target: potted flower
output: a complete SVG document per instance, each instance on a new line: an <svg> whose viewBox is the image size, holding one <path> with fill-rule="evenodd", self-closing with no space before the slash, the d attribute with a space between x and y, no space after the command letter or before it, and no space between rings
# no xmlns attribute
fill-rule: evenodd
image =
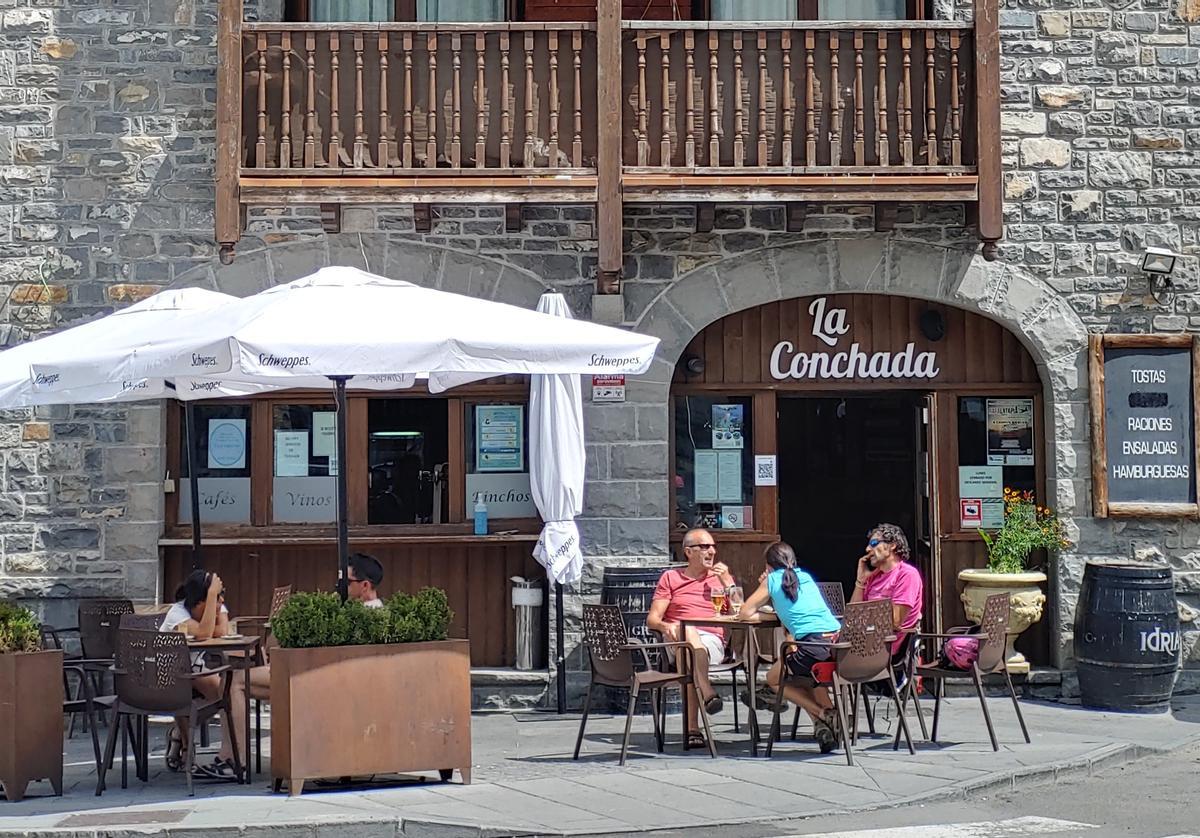
<svg viewBox="0 0 1200 838"><path fill-rule="evenodd" d="M336 593L295 593L272 620L271 629L280 646L271 653L272 748L271 767L276 792L286 779L291 796L300 795L305 779L438 770L445 781L458 769L464 783L470 782L471 751L470 720L471 702L469 641L446 638L452 616L444 591L427 587L415 595L396 594L380 609L369 609L356 600L342 603Z"/></svg>
<svg viewBox="0 0 1200 838"><path fill-rule="evenodd" d="M62 793L63 756L63 653L59 650L42 651L40 626L33 612L13 604L0 602L0 780L9 801L21 800L30 781L48 779L57 795Z"/></svg>
<svg viewBox="0 0 1200 838"><path fill-rule="evenodd" d="M1029 568L1030 557L1036 549L1052 554L1069 545L1062 523L1053 510L1036 504L1032 492L1005 488L1004 493L1004 519L1001 527L991 534L979 528L988 552L988 566L984 569L969 569L961 571L958 578L965 584L961 599L968 619L979 622L987 596L1002 592L1009 593L1010 607L1006 652L1008 670L1014 674L1027 674L1030 666L1021 653L1015 650L1014 643L1019 634L1041 619L1045 598L1040 586L1048 577L1039 570Z"/></svg>

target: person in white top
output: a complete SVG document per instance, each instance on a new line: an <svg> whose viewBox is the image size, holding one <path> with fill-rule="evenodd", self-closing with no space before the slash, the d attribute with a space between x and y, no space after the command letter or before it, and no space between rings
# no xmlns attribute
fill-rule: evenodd
<svg viewBox="0 0 1200 838"><path fill-rule="evenodd" d="M217 574L198 569L190 573L176 592L176 601L165 614L158 630L166 632L178 631L200 640L226 636L229 632L228 612L223 603L224 595L223 582ZM233 779L236 775L233 763L233 742L228 727L228 719L221 717L222 743L216 760L209 766L196 766L196 772L210 778ZM189 747L189 727L187 718L179 718L169 734L166 761L169 768L177 771L183 762L183 749ZM193 689L207 699L219 698L222 682L218 675L199 677L193 681ZM242 703L232 708L233 724L240 724ZM194 654L192 658L193 668L202 668L202 654Z"/></svg>
<svg viewBox="0 0 1200 838"><path fill-rule="evenodd" d="M378 559L366 553L355 553L348 558L348 597L359 601L369 608L381 608L385 605L378 595L377 589L383 578L383 569Z"/></svg>

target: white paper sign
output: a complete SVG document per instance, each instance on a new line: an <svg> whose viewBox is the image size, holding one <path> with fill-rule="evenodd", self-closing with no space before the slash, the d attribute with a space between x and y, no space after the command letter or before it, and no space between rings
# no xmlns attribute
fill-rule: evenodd
<svg viewBox="0 0 1200 838"><path fill-rule="evenodd" d="M273 501L272 520L276 523L328 523L336 520L336 479L329 477L277 477L273 482Z"/></svg>
<svg viewBox="0 0 1200 838"><path fill-rule="evenodd" d="M208 469L241 469L246 467L246 420L239 418L209 419L208 440Z"/></svg>
<svg viewBox="0 0 1200 838"><path fill-rule="evenodd" d="M1002 500L1003 494L1003 466L959 466L959 498L976 498L984 500L993 498Z"/></svg>
<svg viewBox="0 0 1200 838"><path fill-rule="evenodd" d="M487 507L489 520L511 518L530 518L537 517L537 509L532 496L529 473L510 472L508 473L467 473L466 478L466 507L469 513L473 509L477 500L482 499Z"/></svg>
<svg viewBox="0 0 1200 838"><path fill-rule="evenodd" d="M740 503L742 499L742 452L739 450L723 451L718 452L718 500L722 503Z"/></svg>
<svg viewBox="0 0 1200 838"><path fill-rule="evenodd" d="M696 503L714 503L718 501L718 459L716 450L695 450L694 459L694 499Z"/></svg>
<svg viewBox="0 0 1200 838"><path fill-rule="evenodd" d="M336 412L323 412L312 413L313 432L312 441L312 455L316 457L336 457Z"/></svg>
<svg viewBox="0 0 1200 838"><path fill-rule="evenodd" d="M778 478L777 471L777 459L776 455L755 455L755 486L776 486Z"/></svg>
<svg viewBox="0 0 1200 838"><path fill-rule="evenodd" d="M750 507L735 505L721 506L721 527L725 529L747 529L752 525L746 512L752 508Z"/></svg>
<svg viewBox="0 0 1200 838"><path fill-rule="evenodd" d="M275 477L307 477L309 472L309 435L307 431L275 431Z"/></svg>
<svg viewBox="0 0 1200 838"><path fill-rule="evenodd" d="M251 493L250 478L199 478L198 483L200 499L200 519L202 523L250 523L250 499ZM191 490L190 481L181 479L178 518L180 524L191 523Z"/></svg>

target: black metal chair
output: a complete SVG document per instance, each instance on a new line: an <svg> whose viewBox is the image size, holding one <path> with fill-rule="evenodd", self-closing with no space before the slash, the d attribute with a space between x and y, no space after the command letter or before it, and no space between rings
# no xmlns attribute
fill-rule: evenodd
<svg viewBox="0 0 1200 838"><path fill-rule="evenodd" d="M291 597L293 590L291 585L274 588L267 615L238 617L233 621L236 631L246 634L256 633L260 638L259 652L263 663L269 663L269 649L275 645L274 637L270 629L270 622ZM269 697L254 694L252 689L252 700L254 704L255 735L255 772L262 774L262 720L261 709L264 702L269 704Z"/></svg>
<svg viewBox="0 0 1200 838"><path fill-rule="evenodd" d="M108 600L85 600L80 602L78 610L79 634L83 658L96 659L113 659L116 652L121 615L134 614L133 601L125 599L112 599Z"/></svg>
<svg viewBox="0 0 1200 838"><path fill-rule="evenodd" d="M226 666L194 673L185 636L179 632L158 632L135 629L120 629L113 672L116 691L114 721L110 726L104 757L99 768L96 795L100 795L105 787L105 775L114 758L118 727L122 730L122 788L127 787L125 740L128 732L134 740L135 762L142 782L148 780L148 719L150 715L165 715L188 718L192 746L187 749L186 767L188 794L193 795L192 773L198 730L201 721L220 713L225 714L237 774L241 776L242 770L234 725L230 713L230 668ZM193 685L196 678L221 675L220 697L212 699L193 696Z"/></svg>
<svg viewBox="0 0 1200 838"><path fill-rule="evenodd" d="M835 617L841 618L845 614L846 603L844 589L840 582L817 582L818 589L830 610Z"/></svg>
<svg viewBox="0 0 1200 838"><path fill-rule="evenodd" d="M999 746L983 688L982 677L991 674L1003 674L1026 743L1031 742L1004 654L1010 604L1007 592L990 596L986 599L978 633L968 634L974 627L962 627L951 629L948 633L932 634L922 633L919 637L940 640L965 636L976 638L979 644L978 658L968 671L938 666L917 666L914 671L917 676L935 682L935 702L931 741L937 742L940 707L945 691L945 683L949 680L972 680L978 695L993 750L998 752ZM910 678L902 696L901 713L914 693L915 678Z"/></svg>

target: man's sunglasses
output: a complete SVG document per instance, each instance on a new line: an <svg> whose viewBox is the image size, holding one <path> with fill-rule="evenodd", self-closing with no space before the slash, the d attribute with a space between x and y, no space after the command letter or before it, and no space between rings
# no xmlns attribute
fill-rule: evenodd
<svg viewBox="0 0 1200 838"><path fill-rule="evenodd" d="M879 539L871 539L867 545L870 548L874 548L878 546L883 542Z"/></svg>
<svg viewBox="0 0 1200 838"><path fill-rule="evenodd" d="M686 548L690 549L715 550L716 548L716 544L707 543L705 544L700 544L686 545Z"/></svg>

